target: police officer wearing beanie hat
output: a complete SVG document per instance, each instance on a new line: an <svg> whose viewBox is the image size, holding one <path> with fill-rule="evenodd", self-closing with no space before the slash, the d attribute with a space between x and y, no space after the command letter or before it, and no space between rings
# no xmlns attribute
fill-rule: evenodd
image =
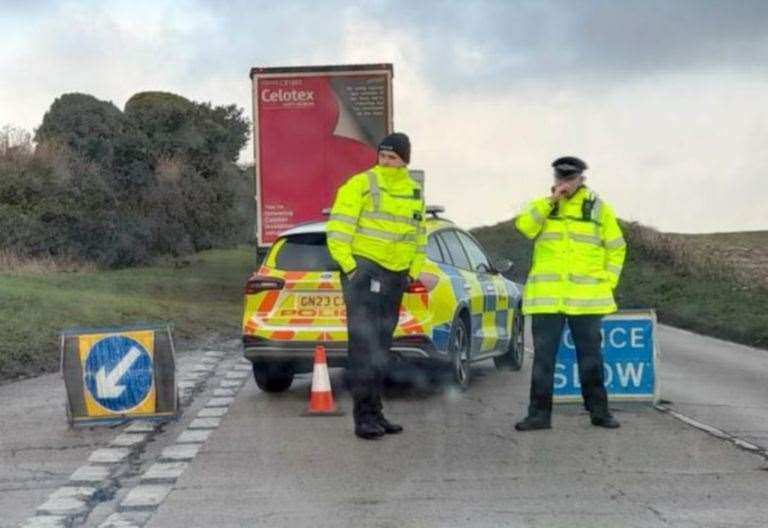
<svg viewBox="0 0 768 528"><path fill-rule="evenodd" d="M411 146L408 136L402 133L392 133L383 138L378 147L378 163L366 171L352 176L338 189L326 228L329 252L341 269L341 281L347 312L348 342L348 363L354 407L355 434L362 439L375 439L385 435L403 432L403 427L386 419L382 413L381 388L383 372L389 362L389 353L403 295L410 281L418 277L426 257L426 231L424 198L420 184L411 178L406 166L410 161Z"/></svg>
<svg viewBox="0 0 768 528"><path fill-rule="evenodd" d="M588 164L578 157L568 156L553 160L554 182L550 195L531 202L515 220L515 226L527 238L534 240L533 256L523 295L523 313L531 316L534 347L534 356L528 412L526 418L514 425L518 432L551 428L551 418L555 358L565 324L569 326L576 349L583 398L593 425L606 428L617 428L620 424L609 412L607 395L603 380L603 369L601 323L603 315L617 311L612 292L617 285L625 257L626 245L615 216L610 206L585 185L584 173Z"/></svg>
<svg viewBox="0 0 768 528"><path fill-rule="evenodd" d="M378 149L379 153L384 152L392 152L398 155L406 166L410 163L410 157L411 147L409 137L403 133L396 132L386 136L380 143Z"/></svg>

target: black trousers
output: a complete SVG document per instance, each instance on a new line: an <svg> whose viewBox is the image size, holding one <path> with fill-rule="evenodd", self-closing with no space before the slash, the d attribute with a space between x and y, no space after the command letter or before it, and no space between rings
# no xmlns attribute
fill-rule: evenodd
<svg viewBox="0 0 768 528"><path fill-rule="evenodd" d="M602 315L582 315L570 316L562 314L534 314L532 318L532 329L534 344L534 358L530 394L529 416L546 419L551 417L555 359L563 329L566 321L570 329L576 349L577 360L582 393L586 407L594 417L604 417L609 415L607 393L604 384L601 325Z"/></svg>
<svg viewBox="0 0 768 528"><path fill-rule="evenodd" d="M357 268L351 280L342 273L341 281L347 312L348 342L348 366L354 403L354 417L356 422L363 418L381 414L382 409L381 396L382 375L389 361L393 334L398 321L400 304L408 282L407 271L395 272L386 269L371 260L356 256Z"/></svg>

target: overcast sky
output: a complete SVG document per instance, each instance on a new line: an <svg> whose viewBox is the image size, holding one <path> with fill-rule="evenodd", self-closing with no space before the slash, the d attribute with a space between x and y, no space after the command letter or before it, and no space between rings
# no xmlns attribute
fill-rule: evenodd
<svg viewBox="0 0 768 528"><path fill-rule="evenodd" d="M410 134L413 144L412 167L426 170L428 202L446 205L449 216L467 228L508 219L528 200L546 193L551 183L550 161L559 155L576 154L589 162L588 183L615 208L619 216L668 231L702 232L768 229L768 1L643 0L564 1L322 1L68 1L1 0L0 27L5 51L0 57L0 122L34 130L55 98L66 92L84 92L122 107L131 94L147 90L171 91L197 101L239 105L251 113L249 68L267 66L388 62L394 63L395 127ZM240 158L252 160L251 145Z"/></svg>

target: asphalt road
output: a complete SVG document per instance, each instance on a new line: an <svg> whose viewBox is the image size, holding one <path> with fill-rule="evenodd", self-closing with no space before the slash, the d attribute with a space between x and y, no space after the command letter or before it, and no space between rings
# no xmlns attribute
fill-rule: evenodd
<svg viewBox="0 0 768 528"><path fill-rule="evenodd" d="M156 510L127 515L128 526L173 527L217 526L334 527L530 526L535 527L688 527L765 526L768 518L768 464L762 456L749 453L643 404L613 406L624 427L612 432L592 427L585 413L574 405L557 407L552 431L515 433L512 423L525 411L530 371L530 355L522 372L497 372L489 361L476 367L472 387L464 393L436 384L394 387L387 392L386 414L406 427L405 433L369 443L353 437L350 395L343 389L339 370L332 373L336 400L346 417L304 418L310 376L300 377L289 392L278 396L262 393L248 378L221 421ZM67 430L63 417L63 393L59 376L48 376L0 387L0 512L0 526L15 526L27 519L55 488L66 483L70 473L85 463L90 452L119 434L120 429ZM768 447L768 410L764 380L768 374L768 351L751 349L664 327L660 329L662 395L679 412ZM119 526L108 522L130 489L188 424L236 360L234 350L178 421L165 427L118 474L112 488L75 526Z"/></svg>
<svg viewBox="0 0 768 528"><path fill-rule="evenodd" d="M352 436L351 418L307 418L300 416L306 404L306 380L284 396L268 397L249 383L243 388L227 419L149 523L150 527L225 526L360 527L575 526L765 526L767 493L764 461L645 406L626 406L616 413L625 424L619 431L605 431L590 426L587 415L573 405L558 410L552 431L523 434L514 432L511 424L525 406L528 373L496 373L491 365L477 367L475 383L466 394L443 389L393 391L387 403L388 413L407 428L403 435L365 443ZM349 395L341 393L341 406L350 409Z"/></svg>
<svg viewBox="0 0 768 528"><path fill-rule="evenodd" d="M668 326L660 326L659 331L662 360L661 378L662 396L673 403L669 406L676 411L762 447L768 450L768 351L734 344L726 341L709 338Z"/></svg>

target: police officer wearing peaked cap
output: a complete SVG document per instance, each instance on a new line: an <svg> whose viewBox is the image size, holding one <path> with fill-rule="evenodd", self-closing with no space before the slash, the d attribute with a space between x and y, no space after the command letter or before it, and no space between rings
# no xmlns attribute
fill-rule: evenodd
<svg viewBox="0 0 768 528"><path fill-rule="evenodd" d="M602 316L617 310L612 293L618 283L627 247L611 207L586 186L583 173L588 167L583 160L570 156L558 158L553 162L554 182L550 195L531 202L515 220L516 228L526 237L534 240L533 256L523 295L523 313L531 316L534 345L534 355L528 415L514 426L519 431L551 428L553 384L555 358L565 324L569 326L575 344L583 398L594 426L616 429L620 424L609 412L607 394L603 379L603 369L601 324Z"/></svg>
<svg viewBox="0 0 768 528"><path fill-rule="evenodd" d="M360 438L371 439L403 431L403 427L387 420L382 414L381 389L383 370L387 367L393 335L398 319L401 300L409 281L418 277L426 256L426 232L424 199L420 185L410 177L407 166L410 160L410 142L407 134L393 133L383 138L378 148L378 163L366 171L352 176L338 189L326 228L329 252L341 269L341 281L347 312L349 369L354 403L355 434Z"/></svg>

